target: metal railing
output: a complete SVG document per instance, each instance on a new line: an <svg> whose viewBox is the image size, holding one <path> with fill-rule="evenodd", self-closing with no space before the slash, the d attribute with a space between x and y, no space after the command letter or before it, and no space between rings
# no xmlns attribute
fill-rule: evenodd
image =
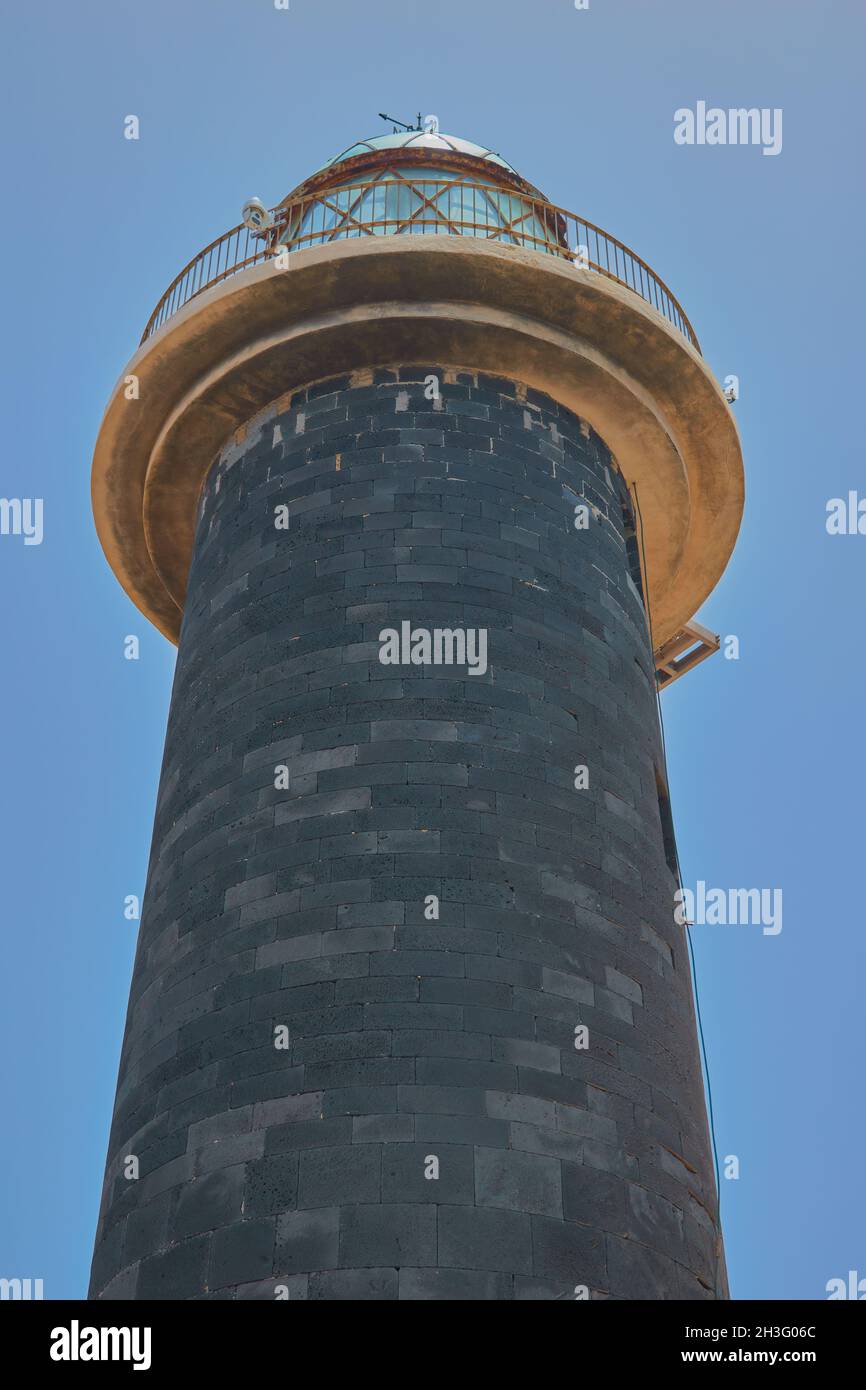
<svg viewBox="0 0 866 1390"><path fill-rule="evenodd" d="M298 198L273 210L273 224L264 234L239 225L209 244L174 279L155 307L142 336L143 343L184 305L207 289L246 268L279 254L347 238L380 235L436 234L470 236L551 254L572 262L580 273L598 273L631 290L662 314L700 352L698 340L686 314L665 283L633 251L595 225L551 203L508 188L469 180L424 179L420 171L418 179L390 178L333 187Z"/></svg>

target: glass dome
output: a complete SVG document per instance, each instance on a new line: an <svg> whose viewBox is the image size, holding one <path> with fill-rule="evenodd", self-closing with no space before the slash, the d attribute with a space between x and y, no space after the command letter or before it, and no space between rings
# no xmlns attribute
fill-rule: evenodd
<svg viewBox="0 0 866 1390"><path fill-rule="evenodd" d="M514 173L518 172L496 152L466 140L440 133L427 133L423 131L407 131L373 137L355 143L325 163L318 172L331 168L343 161L365 153L409 148L415 150L435 150L471 156L487 160Z"/></svg>
<svg viewBox="0 0 866 1390"><path fill-rule="evenodd" d="M280 243L300 248L345 238L378 235L444 234L478 237L561 255L563 236L550 212L501 156L474 143L444 134L406 131L357 142L327 163L315 177L317 187L287 205L287 218L279 237ZM370 166L340 176L339 164L363 154L378 156ZM322 172L333 170L333 180L321 185ZM493 166L488 174L480 161ZM468 155L479 164L465 162ZM503 179L497 169L507 171Z"/></svg>

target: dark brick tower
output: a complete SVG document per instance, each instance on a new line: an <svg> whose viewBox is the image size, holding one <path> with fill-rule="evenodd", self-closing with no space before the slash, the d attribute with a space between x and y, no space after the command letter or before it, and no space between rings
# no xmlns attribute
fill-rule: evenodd
<svg viewBox="0 0 866 1390"><path fill-rule="evenodd" d="M355 147L289 196L248 250L235 232L233 274L213 280L198 257L157 311L104 419L94 469L94 503L102 542L127 591L179 649L91 1280L91 1297L359 1299L725 1298L727 1294L685 939L673 916L675 874L656 702L657 668L667 680L695 658L676 655L699 639L687 620L717 579L734 543L743 494L739 449L729 414L680 308L650 271L611 239L553 208L491 153L435 133ZM455 634L485 639L484 661L455 645ZM396 661L383 660L389 632L403 635Z"/></svg>

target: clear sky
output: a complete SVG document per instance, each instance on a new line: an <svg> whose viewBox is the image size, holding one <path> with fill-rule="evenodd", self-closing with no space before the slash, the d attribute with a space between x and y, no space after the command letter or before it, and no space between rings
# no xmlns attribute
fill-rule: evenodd
<svg viewBox="0 0 866 1390"><path fill-rule="evenodd" d="M496 148L549 197L630 244L671 286L689 314L716 375L738 374L748 502L737 553L700 619L740 643L739 661L716 655L663 696L676 824L685 883L783 889L783 931L705 926L693 931L720 1154L739 1157L740 1179L723 1181L722 1210L734 1297L824 1298L827 1279L866 1269L863 1173L864 588L866 536L828 536L827 500L866 488L863 437L863 57L866 10L859 0L592 0L586 12L560 0L294 0L286 13L267 0L2 0L8 62L1 89L5 159L2 497L44 498L44 543L0 535L3 606L0 1062L0 1275L44 1278L46 1298L85 1295L134 945L123 897L142 893L175 651L135 610L107 569L93 529L89 500L91 450L105 403L162 289L197 250L236 222L248 194L274 204L315 167L356 139L384 131L380 109L407 120L435 111L443 130ZM676 146L674 110L707 105L783 109L783 149L773 158L756 147ZM123 660L125 635L140 636L141 660ZM140 117L140 141L123 139L126 115Z"/></svg>

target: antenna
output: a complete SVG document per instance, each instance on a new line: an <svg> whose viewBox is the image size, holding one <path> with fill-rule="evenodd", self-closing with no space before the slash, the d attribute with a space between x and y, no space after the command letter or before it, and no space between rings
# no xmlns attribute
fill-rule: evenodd
<svg viewBox="0 0 866 1390"><path fill-rule="evenodd" d="M399 133L398 127L406 131L422 130L420 112L417 117L417 124L413 126L412 124L404 122L390 116L385 113L379 112L380 118L392 124L393 128L393 133Z"/></svg>

